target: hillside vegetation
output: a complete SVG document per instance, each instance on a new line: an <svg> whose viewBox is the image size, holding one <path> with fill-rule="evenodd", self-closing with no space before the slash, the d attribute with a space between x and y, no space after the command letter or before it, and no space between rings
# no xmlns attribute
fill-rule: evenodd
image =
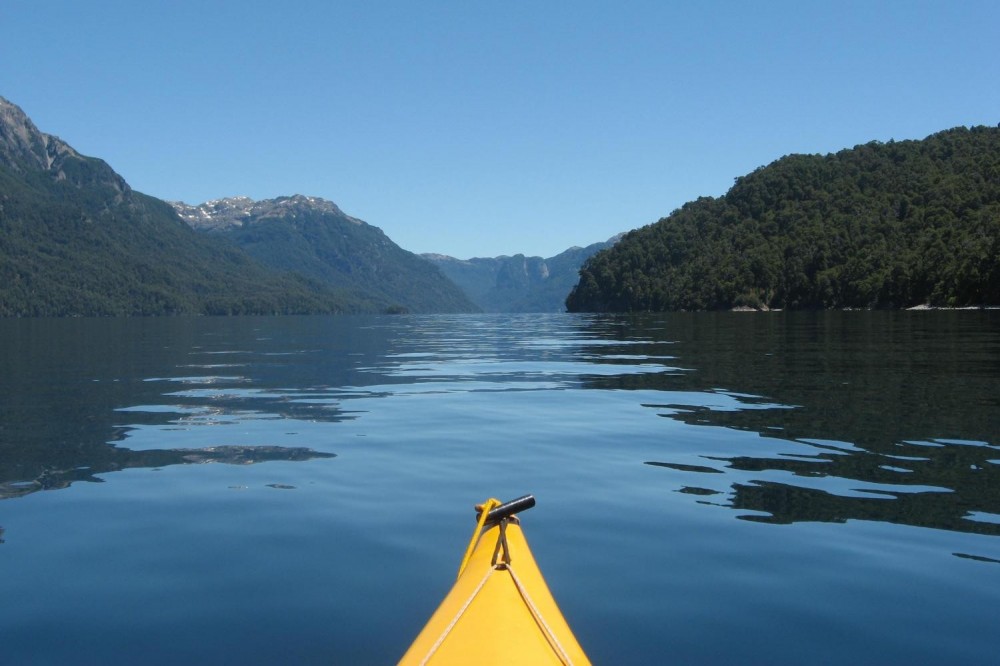
<svg viewBox="0 0 1000 666"><path fill-rule="evenodd" d="M742 306L757 308L899 308L925 304L937 306L1000 305L1000 128L977 127L946 130L920 141L874 142L830 155L789 155L742 178L721 198L699 198L652 225L627 233L614 247L596 254L582 266L579 282L566 301L569 311L649 311L725 309Z"/></svg>
<svg viewBox="0 0 1000 666"><path fill-rule="evenodd" d="M47 316L121 316L191 314L267 314L426 311L472 311L477 308L430 263L400 249L378 229L343 215L334 205L301 197L283 198L274 209L291 213L231 226L232 234L203 234L189 227L169 204L135 191L101 159L83 156L57 137L40 132L19 107L0 97L0 317ZM336 215L313 210L318 202Z"/></svg>
<svg viewBox="0 0 1000 666"><path fill-rule="evenodd" d="M240 251L202 237L186 226L166 203L127 189L113 188L105 177L112 171L101 161L85 158L73 165L85 185L66 179L54 180L48 172L28 171L20 173L0 164L0 316L86 316L335 312L353 309L353 304L327 289L296 276L275 274L263 268Z"/></svg>
<svg viewBox="0 0 1000 666"><path fill-rule="evenodd" d="M224 239L268 267L301 275L307 278L351 293L370 304L369 310L383 312L475 312L479 309L431 262L398 246L380 229L343 213L334 203L319 198L297 195L260 201L243 198L224 199L195 206L175 203L174 207L189 224L216 239Z"/></svg>

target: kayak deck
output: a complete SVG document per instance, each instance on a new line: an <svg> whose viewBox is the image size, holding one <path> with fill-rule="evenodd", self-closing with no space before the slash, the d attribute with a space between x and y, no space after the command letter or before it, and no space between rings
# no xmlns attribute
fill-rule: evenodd
<svg viewBox="0 0 1000 666"><path fill-rule="evenodd" d="M511 516L490 524L481 520L456 583L402 659L399 664L586 664L590 663L560 611L535 561L516 517Z"/></svg>

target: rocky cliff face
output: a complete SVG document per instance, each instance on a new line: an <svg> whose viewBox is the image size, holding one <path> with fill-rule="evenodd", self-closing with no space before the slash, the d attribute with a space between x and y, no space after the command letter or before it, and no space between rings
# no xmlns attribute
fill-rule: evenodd
<svg viewBox="0 0 1000 666"><path fill-rule="evenodd" d="M0 162L17 171L28 169L47 171L67 157L80 157L72 148L56 137L40 132L33 123L21 109L0 96Z"/></svg>
<svg viewBox="0 0 1000 666"><path fill-rule="evenodd" d="M83 156L58 137L41 132L21 109L0 96L0 165L6 166L16 173L36 171L47 172L57 181L66 181L78 187L106 185L124 196L131 191L125 180L101 160Z"/></svg>
<svg viewBox="0 0 1000 666"><path fill-rule="evenodd" d="M178 214L193 228L204 231L222 231L272 219L294 219L300 216L319 214L330 214L349 222L359 225L365 225L364 221L348 216L333 202L317 197L310 197L297 194L292 196L258 201L242 196L223 198L196 205L191 205L181 202L170 202Z"/></svg>
<svg viewBox="0 0 1000 666"><path fill-rule="evenodd" d="M434 263L469 296L474 303L486 312L561 312L565 310L565 299L578 281L578 271L588 257L612 245L621 237L617 236L606 242L593 244L585 248L573 247L551 258L529 257L522 254L489 258L475 258L463 260L440 254L424 254L424 258Z"/></svg>

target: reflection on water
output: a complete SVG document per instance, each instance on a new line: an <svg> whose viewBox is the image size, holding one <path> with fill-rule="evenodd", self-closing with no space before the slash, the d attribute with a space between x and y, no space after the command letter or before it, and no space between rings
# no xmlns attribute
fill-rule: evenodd
<svg viewBox="0 0 1000 666"><path fill-rule="evenodd" d="M3 655L12 663L74 663L87 654L94 663L390 663L399 657L442 595L469 528L465 508L491 494L535 493L541 506L530 516L532 545L562 606L596 663L656 663L667 653L686 663L808 663L821 653L834 663L989 663L997 649L991 621L1000 577L1000 321L996 312L858 313L709 313L631 316L444 316L0 321L0 498L17 498L0 505L0 564L20 574L0 578ZM56 617L62 640L47 640ZM373 590L394 589L391 605Z"/></svg>
<svg viewBox="0 0 1000 666"><path fill-rule="evenodd" d="M698 314L624 317L508 317L498 326L497 318L287 318L283 320L54 321L4 322L6 346L19 352L3 357L0 497L16 497L39 489L62 488L113 470L203 462L239 463L332 457L334 453L296 444L296 436L305 424L363 419L375 400L394 396L579 389L640 392L639 403L659 416L689 425L724 428L735 432L720 449L705 453L676 441L677 457L638 461L669 471L669 483L701 503L731 507L747 520L771 522L871 520L988 534L1000 534L1000 312ZM251 439L236 430L256 422Z"/></svg>
<svg viewBox="0 0 1000 666"><path fill-rule="evenodd" d="M722 457L705 456L720 467L701 467L652 461L646 464L684 471L726 473L725 488L705 488L700 484L683 487L681 492L709 495L726 495L726 500L712 498L714 502L737 509L759 512L739 517L749 520L774 523L790 523L798 521L844 522L851 519L868 520L996 535L1000 535L1000 491L995 462L988 457L997 455L997 449L981 443L904 442L899 444L900 452L931 447L927 456L891 455L798 441L803 448L816 447L816 454L788 453L758 458L747 456Z"/></svg>
<svg viewBox="0 0 1000 666"><path fill-rule="evenodd" d="M716 426L759 435L757 439L732 437L730 454L702 454L703 465L664 459L646 463L675 471L677 491L704 498L695 501L738 509L745 520L775 523L806 521L843 522L853 518L1000 536L1000 312L933 313L845 313L751 314L746 320L732 314L622 319L620 331L629 342L649 338L647 348L658 352L657 335L668 338L677 363L697 372L650 376L598 377L589 382L594 388L668 391L672 401L646 405L662 416L694 426ZM606 337L609 333L603 321L596 326Z"/></svg>
<svg viewBox="0 0 1000 666"><path fill-rule="evenodd" d="M10 499L41 490L63 489L78 481L101 482L100 474L132 468L162 468L170 465L216 463L243 465L272 461L301 461L319 458L333 458L336 454L319 452L306 448L294 448L267 446L216 446L203 448L136 451L112 446L105 457L99 461L93 460L91 464L70 469L49 468L36 478L26 481L0 481L0 499Z"/></svg>
<svg viewBox="0 0 1000 666"><path fill-rule="evenodd" d="M326 320L322 330L332 335L324 353L299 347L294 325L280 342L260 338L254 324L268 320L207 320L178 318L161 320L0 320L0 335L6 352L0 359L0 498L18 497L39 490L64 488L76 481L100 482L99 475L123 469L209 462L240 464L279 460L292 461L334 457L333 453L296 445L291 433L256 429L250 440L214 426L241 426L250 421L335 421L354 418L352 412L340 408L341 391L331 392L323 386L318 377L350 375L350 356L372 358L384 352L384 340ZM311 362L295 371L296 378L313 374L316 389L282 388L288 368L300 366L302 356ZM300 319L302 337L313 338L318 320Z"/></svg>

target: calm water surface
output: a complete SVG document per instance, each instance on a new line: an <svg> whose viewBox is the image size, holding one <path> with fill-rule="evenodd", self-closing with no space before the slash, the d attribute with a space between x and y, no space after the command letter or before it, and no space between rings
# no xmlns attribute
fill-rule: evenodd
<svg viewBox="0 0 1000 666"><path fill-rule="evenodd" d="M585 649L598 664L996 663L1000 644L1000 312L734 313L614 317L569 315L0 321L0 664L179 663L395 663L449 587L472 527L474 502L534 492L539 504L523 517L526 533L556 597Z"/></svg>

